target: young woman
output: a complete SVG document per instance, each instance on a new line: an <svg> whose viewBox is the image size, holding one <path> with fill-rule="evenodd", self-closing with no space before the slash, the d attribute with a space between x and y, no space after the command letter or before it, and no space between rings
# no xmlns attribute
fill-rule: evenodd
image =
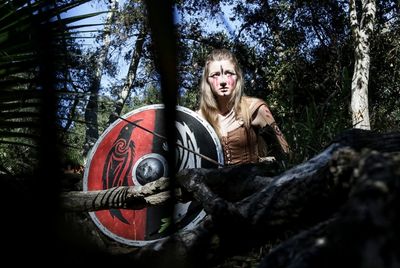
<svg viewBox="0 0 400 268"><path fill-rule="evenodd" d="M204 118L211 124L217 133L221 141L224 152L225 160L225 165L234 165L246 163L255 163L260 161L261 157L266 156L280 158L284 155L289 155L289 146L275 121L273 116L266 103L262 100L257 98L245 96L243 90L243 75L237 60L235 56L228 50L224 49L218 49L212 51L207 57L200 85L201 89L200 106L198 112ZM272 148L275 155L268 155ZM263 137L265 142L258 138Z"/></svg>

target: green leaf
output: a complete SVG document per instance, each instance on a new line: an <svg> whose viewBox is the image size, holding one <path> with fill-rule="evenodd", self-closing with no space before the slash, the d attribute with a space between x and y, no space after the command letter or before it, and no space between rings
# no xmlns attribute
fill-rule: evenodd
<svg viewBox="0 0 400 268"><path fill-rule="evenodd" d="M169 217L167 218L162 218L161 221L162 223L160 228L158 232L158 233L162 233L166 231L171 225L171 218Z"/></svg>

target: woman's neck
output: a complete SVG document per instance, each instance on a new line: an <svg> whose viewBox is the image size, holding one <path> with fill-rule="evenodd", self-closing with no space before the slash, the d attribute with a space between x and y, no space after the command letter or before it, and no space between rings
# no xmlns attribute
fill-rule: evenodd
<svg viewBox="0 0 400 268"><path fill-rule="evenodd" d="M225 115L229 113L232 108L230 105L228 105L229 100L226 98L220 98L218 101L218 106L219 112L221 115Z"/></svg>

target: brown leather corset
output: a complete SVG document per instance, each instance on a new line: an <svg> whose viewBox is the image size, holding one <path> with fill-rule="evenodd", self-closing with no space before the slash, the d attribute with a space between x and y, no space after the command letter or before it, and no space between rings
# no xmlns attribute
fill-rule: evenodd
<svg viewBox="0 0 400 268"><path fill-rule="evenodd" d="M223 136L221 140L222 145L224 152L225 164L230 165L235 165L245 163L255 163L259 161L258 144L257 140L257 136L253 128L247 129L243 126L242 126L227 133L227 136Z"/></svg>

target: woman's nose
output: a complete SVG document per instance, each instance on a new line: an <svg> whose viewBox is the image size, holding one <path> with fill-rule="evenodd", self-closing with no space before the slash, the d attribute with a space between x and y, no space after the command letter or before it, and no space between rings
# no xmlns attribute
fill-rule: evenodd
<svg viewBox="0 0 400 268"><path fill-rule="evenodd" d="M224 75L222 75L220 79L220 85L224 87L224 85L225 87L227 83L226 80L226 76Z"/></svg>

